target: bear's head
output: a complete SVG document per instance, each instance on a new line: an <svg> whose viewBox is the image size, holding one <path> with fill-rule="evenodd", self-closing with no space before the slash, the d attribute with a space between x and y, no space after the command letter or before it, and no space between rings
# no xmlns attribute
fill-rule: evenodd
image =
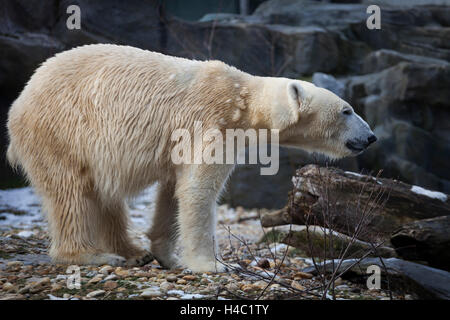
<svg viewBox="0 0 450 320"><path fill-rule="evenodd" d="M377 139L367 123L357 114L349 104L330 91L316 86L306 81L283 79L277 87L277 98L272 107L272 123L274 127L280 129L280 144L303 149L310 152L317 152L325 155L333 159L359 154Z"/></svg>

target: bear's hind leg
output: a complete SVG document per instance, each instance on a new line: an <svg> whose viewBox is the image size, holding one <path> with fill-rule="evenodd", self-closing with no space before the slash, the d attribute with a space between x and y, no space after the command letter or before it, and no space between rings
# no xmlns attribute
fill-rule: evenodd
<svg viewBox="0 0 450 320"><path fill-rule="evenodd" d="M99 245L97 237L98 221L97 217L100 212L98 204L93 198L85 196L81 192L77 192L77 188L73 186L72 191L62 187L57 194L52 193L53 196L43 194L43 205L44 209L47 213L47 217L49 224L49 230L51 241L49 254L55 263L74 264L84 264L101 265L106 264L118 266L125 265L127 259L112 252L105 252Z"/></svg>
<svg viewBox="0 0 450 320"><path fill-rule="evenodd" d="M159 184L156 202L156 206L151 229L147 233L148 237L151 241L151 251L161 265L167 268L174 268L179 266L178 258L175 254L176 234L176 216L178 208L177 200L175 197L175 182L167 182L166 184L162 183Z"/></svg>

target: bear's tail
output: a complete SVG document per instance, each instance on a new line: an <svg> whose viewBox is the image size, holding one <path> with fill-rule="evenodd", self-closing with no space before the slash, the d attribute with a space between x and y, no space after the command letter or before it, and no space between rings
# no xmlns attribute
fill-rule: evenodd
<svg viewBox="0 0 450 320"><path fill-rule="evenodd" d="M15 169L20 165L19 160L16 153L15 152L14 147L11 142L8 147L6 157L10 165Z"/></svg>

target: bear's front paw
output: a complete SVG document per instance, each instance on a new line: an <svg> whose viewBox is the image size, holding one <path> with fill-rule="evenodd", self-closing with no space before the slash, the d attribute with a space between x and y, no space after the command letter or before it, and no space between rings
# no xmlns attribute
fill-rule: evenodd
<svg viewBox="0 0 450 320"><path fill-rule="evenodd" d="M180 260L179 259L177 255L173 254L168 254L170 255L159 256L155 256L155 258L158 262L163 268L172 269L180 268L181 266Z"/></svg>
<svg viewBox="0 0 450 320"><path fill-rule="evenodd" d="M138 266L142 266L147 264L154 260L154 258L153 254L147 251L146 250L143 254L135 257L129 258L126 262L126 266L131 267Z"/></svg>
<svg viewBox="0 0 450 320"><path fill-rule="evenodd" d="M213 272L220 273L227 272L229 271L224 264L216 260L211 260L203 258L199 258L188 261L186 261L186 267L191 270L195 273L208 272Z"/></svg>

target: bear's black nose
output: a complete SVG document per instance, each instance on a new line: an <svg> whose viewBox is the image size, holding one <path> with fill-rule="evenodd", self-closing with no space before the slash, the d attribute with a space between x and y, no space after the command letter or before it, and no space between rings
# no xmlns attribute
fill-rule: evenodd
<svg viewBox="0 0 450 320"><path fill-rule="evenodd" d="M377 142L377 137L375 135L371 135L368 139L368 143L369 145L375 142L376 140Z"/></svg>

